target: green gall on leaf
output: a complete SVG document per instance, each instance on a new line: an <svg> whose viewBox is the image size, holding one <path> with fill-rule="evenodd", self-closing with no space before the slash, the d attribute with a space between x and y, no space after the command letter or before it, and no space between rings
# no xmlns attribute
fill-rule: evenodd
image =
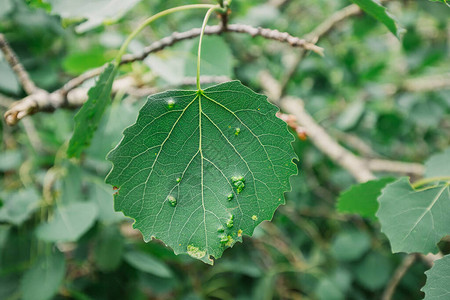
<svg viewBox="0 0 450 300"><path fill-rule="evenodd" d="M203 258L206 254L206 251L204 250L200 250L199 247L195 247L194 245L188 245L187 247L187 251L188 255L189 255L194 258L199 259Z"/></svg>
<svg viewBox="0 0 450 300"><path fill-rule="evenodd" d="M231 179L233 184L236 189L236 191L238 194L241 193L245 186L245 181L244 177L240 176L232 176Z"/></svg>
<svg viewBox="0 0 450 300"><path fill-rule="evenodd" d="M234 225L234 220L233 222L234 217L235 216L231 215L226 224L226 225L228 228L232 228Z"/></svg>
<svg viewBox="0 0 450 300"><path fill-rule="evenodd" d="M167 106L169 110L173 109L175 106L175 101L173 99L169 99L167 102Z"/></svg>
<svg viewBox="0 0 450 300"><path fill-rule="evenodd" d="M177 201L175 197L171 195L170 194L167 198L168 201L171 206L175 207L177 205Z"/></svg>

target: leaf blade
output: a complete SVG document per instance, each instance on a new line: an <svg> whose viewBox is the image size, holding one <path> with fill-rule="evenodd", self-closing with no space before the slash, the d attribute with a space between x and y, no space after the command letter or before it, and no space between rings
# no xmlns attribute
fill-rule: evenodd
<svg viewBox="0 0 450 300"><path fill-rule="evenodd" d="M387 235L394 253L401 252L411 253L418 252L425 254L430 252L435 253L438 251L437 244L443 236L449 234L450 220L447 214L450 209L450 188L448 184L440 185L421 190L414 190L411 186L407 178L402 178L386 186L378 199L380 206L377 215L380 221L382 231Z"/></svg>
<svg viewBox="0 0 450 300"><path fill-rule="evenodd" d="M450 255L447 255L442 258L435 261L433 267L429 270L425 272L427 278L425 286L421 289L425 294L424 300L430 300L445 299L450 293L450 289L448 283L450 280Z"/></svg>
<svg viewBox="0 0 450 300"><path fill-rule="evenodd" d="M403 31L404 31L398 24L392 16L388 13L386 8L377 2L373 0L350 0L356 4L364 11L382 23L398 38L400 38Z"/></svg>
<svg viewBox="0 0 450 300"><path fill-rule="evenodd" d="M27 300L47 300L52 298L57 292L64 278L66 267L64 255L60 252L57 251L51 255L39 258L30 269L26 271L22 280L20 288L22 293L22 299Z"/></svg>
<svg viewBox="0 0 450 300"><path fill-rule="evenodd" d="M162 240L177 253L186 253L207 263L212 263L210 256L219 258L224 250L240 240L242 234L251 235L254 229L261 221L271 219L276 208L283 203L283 193L290 189L288 177L296 173L296 166L292 161L295 157L291 144L293 138L283 121L275 117L276 107L269 103L266 97L255 93L236 80L214 86L199 93L195 91L170 91L151 96L140 112L137 122L125 130L123 141L107 156L114 166L106 180L110 184L119 187L115 200L115 209L135 219L134 227L139 229L147 241L154 237Z"/></svg>
<svg viewBox="0 0 450 300"><path fill-rule="evenodd" d="M117 70L117 68L114 64L110 63L105 69L99 77L98 81L96 83L88 92L88 99L81 108L79 112L75 116L75 127L74 132L70 140L67 152L68 157L75 157L79 158L83 150L89 146L94 133L98 126L105 110L110 101L112 86Z"/></svg>
<svg viewBox="0 0 450 300"><path fill-rule="evenodd" d="M60 241L70 242L77 241L95 222L97 215L97 207L95 204L88 202L75 202L57 209L53 219L46 223L41 223L36 230L36 234L39 239L50 242L62 242Z"/></svg>
<svg viewBox="0 0 450 300"><path fill-rule="evenodd" d="M356 213L362 216L375 220L378 207L377 197L381 194L382 189L389 183L396 179L391 177L387 177L376 180L369 181L364 183L351 186L350 188L341 193L337 201L337 210L342 213Z"/></svg>

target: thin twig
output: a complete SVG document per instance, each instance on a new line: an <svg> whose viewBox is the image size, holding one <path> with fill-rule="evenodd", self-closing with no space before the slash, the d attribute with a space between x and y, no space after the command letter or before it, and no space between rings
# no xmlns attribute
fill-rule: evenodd
<svg viewBox="0 0 450 300"><path fill-rule="evenodd" d="M6 60L12 69L15 73L25 92L29 95L37 92L38 88L30 78L29 74L26 71L23 66L20 62L16 54L9 44L4 35L0 33L0 48L3 53Z"/></svg>
<svg viewBox="0 0 450 300"><path fill-rule="evenodd" d="M100 74L104 70L104 66L89 71L67 82L62 88L51 93L42 92L32 94L19 101L15 102L11 108L4 115L7 124L12 126L26 116L42 111L53 111L62 107L69 107L78 106L85 101L71 101L70 92L87 80ZM229 24L226 29L227 32L245 33L254 37L259 36L268 39L276 40L288 44L293 47L301 47L315 52L321 55L323 54L323 49L311 43L306 42L306 40L291 36L290 34L276 30L269 29L240 24ZM200 35L200 28L195 28L188 31L180 33L176 32L167 37L153 43L144 49L142 53L138 55L124 55L122 59L121 64L129 63L145 59L151 53L159 51L176 43L187 39L191 39ZM220 34L226 30L220 24L213 26L207 26L204 33L210 35ZM78 100L84 100L79 97L74 97Z"/></svg>
<svg viewBox="0 0 450 300"><path fill-rule="evenodd" d="M307 40L294 37L285 32L281 32L275 30L241 24L228 24L226 28L223 28L222 25L206 26L204 34L207 35L217 35L224 32L245 33L250 35L253 37L260 36L267 39L271 39L290 44L293 47L299 47L314 51L319 55L323 55L323 48L314 45L305 41ZM168 36L147 46L140 54L133 55L129 54L123 56L120 64L126 64L137 61L141 61L151 54L162 50L184 40L192 39L199 36L201 32L201 28L194 28L184 32L175 32ZM98 68L90 70L75 78L66 83L62 89L64 94L72 89L80 85L85 81L100 74L106 66L103 66Z"/></svg>
<svg viewBox="0 0 450 300"><path fill-rule="evenodd" d="M330 128L331 133L341 142L350 148L354 150L364 157L369 158L379 157L379 156L372 148L372 147L356 135Z"/></svg>
<svg viewBox="0 0 450 300"><path fill-rule="evenodd" d="M416 163L411 163L394 161L390 160L378 159L369 159L368 162L368 166L371 171L376 172L385 172L401 174L407 174L419 176L423 176L425 168L422 164Z"/></svg>
<svg viewBox="0 0 450 300"><path fill-rule="evenodd" d="M381 298L383 300L391 300L396 288L401 280L409 269L413 264L417 258L417 254L410 254L406 256L405 257L402 262L395 271L394 275L392 277L388 283L385 289Z"/></svg>
<svg viewBox="0 0 450 300"><path fill-rule="evenodd" d="M349 17L359 14L361 12L360 8L356 4L352 4L338 11L333 14L309 33L305 37L306 41L316 44L320 38L326 35L341 22ZM293 62L285 73L285 76L280 80L281 90L281 95L284 95L288 82L295 73L300 63L306 55L307 51L305 49L301 49L297 54Z"/></svg>

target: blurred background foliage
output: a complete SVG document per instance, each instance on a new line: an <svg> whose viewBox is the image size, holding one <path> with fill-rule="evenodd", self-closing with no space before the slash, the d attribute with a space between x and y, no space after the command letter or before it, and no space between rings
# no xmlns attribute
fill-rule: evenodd
<svg viewBox="0 0 450 300"><path fill-rule="evenodd" d="M144 243L140 234L132 229L130 220L113 211L112 188L102 181L111 167L104 157L120 140L123 129L133 123L145 98L117 93L82 161L65 159L65 148L72 132L74 111L66 110L36 114L15 127L4 127L0 155L0 299L346 299L378 299L404 256L391 254L390 247L377 222L335 212L335 202L338 194L355 182L345 170L333 163L307 140L297 140L294 145L299 157L299 174L291 179L292 191L286 195L287 204L276 212L272 223L265 223L258 227L253 238L244 238L244 244L237 244L211 267L186 256L176 256L159 241ZM419 1L387 1L386 6L407 31L399 42L382 24L364 14L352 17L338 24L318 45L325 48L325 58L309 53L296 68L297 50L276 42L233 33L205 38L203 71L205 75L222 75L237 79L261 93L261 71L268 71L276 79L283 80L288 70L294 66L294 72L287 81L285 94L302 97L309 112L343 144L350 136L364 142L370 151L364 155L418 163L448 146L450 137L450 90L412 91L407 84L408 80L447 73L450 69L450 9L440 3ZM185 1L139 0L116 1L112 0L81 1L59 0L0 0L0 28L38 86L48 91L56 90L71 78L112 59L126 36L145 18L164 9L185 4ZM301 38L336 11L348 5L349 1L306 0L302 1L246 1L234 0L230 23L243 23L286 31ZM143 61L124 66L121 70L159 89L179 87L185 77L195 76L195 40L183 42L152 55ZM131 43L129 51L137 54L148 44L172 33L200 26L204 12L193 11L173 15L158 21ZM420 288L425 282L426 264L417 262L397 286L394 299L422 299ZM5 60L0 58L0 113L6 112L6 99L21 99L25 94Z"/></svg>

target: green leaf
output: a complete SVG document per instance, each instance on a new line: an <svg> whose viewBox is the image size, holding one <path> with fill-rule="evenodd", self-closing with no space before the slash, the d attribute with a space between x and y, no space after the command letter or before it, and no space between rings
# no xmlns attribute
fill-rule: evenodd
<svg viewBox="0 0 450 300"><path fill-rule="evenodd" d="M18 226L24 223L39 206L39 195L35 189L29 188L3 197L4 205L0 209L0 222L7 222Z"/></svg>
<svg viewBox="0 0 450 300"><path fill-rule="evenodd" d="M111 55L108 55L104 48L97 46L95 46L87 50L74 52L66 56L63 62L63 67L66 72L72 75L77 75L81 74L86 71L94 68L99 67L108 62L108 60L112 59Z"/></svg>
<svg viewBox="0 0 450 300"><path fill-rule="evenodd" d="M43 0L51 5L52 9L52 13L60 15L61 17L70 21L78 22L84 20L86 20L76 27L77 33L82 33L106 23L119 19L127 12L135 6L135 5L142 0L129 0L125 1L121 0L98 0L94 1L90 0L80 0L76 1L68 0Z"/></svg>
<svg viewBox="0 0 450 300"><path fill-rule="evenodd" d="M352 279L350 272L342 268L335 270L328 274L320 278L318 283L315 288L315 292L317 299L322 300L333 300L346 299L346 294L349 289L351 285Z"/></svg>
<svg viewBox="0 0 450 300"><path fill-rule="evenodd" d="M110 98L112 86L117 70L114 64L109 64L102 73L94 86L88 91L88 99L74 118L75 122L75 128L67 150L67 155L70 157L79 157L84 149L89 146L91 140L95 131L96 130L106 108L110 102Z"/></svg>
<svg viewBox="0 0 450 300"><path fill-rule="evenodd" d="M427 280L425 286L421 289L425 294L424 300L438 300L447 299L450 294L450 288L449 284L450 280L450 255L447 255L442 258L435 261L433 267L429 270L424 273L427 275Z"/></svg>
<svg viewBox="0 0 450 300"><path fill-rule="evenodd" d="M358 5L361 9L382 23L399 39L404 29L400 27L391 15L387 12L386 8L381 5L375 0L350 0Z"/></svg>
<svg viewBox="0 0 450 300"><path fill-rule="evenodd" d="M94 256L96 264L101 271L107 272L115 270L119 265L121 261L124 245L124 239L120 232L116 226L108 226L103 228L103 229L99 234L98 240L97 240L94 252Z"/></svg>
<svg viewBox="0 0 450 300"><path fill-rule="evenodd" d="M349 105L343 112L339 117L336 123L336 127L341 130L349 130L355 127L362 118L365 112L365 102L363 101L355 101L355 102Z"/></svg>
<svg viewBox="0 0 450 300"><path fill-rule="evenodd" d="M371 244L370 237L367 233L360 231L352 230L340 232L333 241L331 247L331 251L337 260L344 261L353 261L360 258L363 255L370 249Z"/></svg>
<svg viewBox="0 0 450 300"><path fill-rule="evenodd" d="M340 195L337 201L337 210L342 213L355 213L368 218L372 219L376 219L375 214L378 208L378 204L377 199L380 194L382 189L389 183L394 181L396 178L387 177L378 180L374 180L370 181L360 184L351 186L351 187L342 193Z"/></svg>
<svg viewBox="0 0 450 300"><path fill-rule="evenodd" d="M355 270L356 280L365 287L370 290L374 291L381 288L386 285L391 276L392 266L388 258L379 253L376 252L368 254L361 263L357 266Z"/></svg>
<svg viewBox="0 0 450 300"><path fill-rule="evenodd" d="M429 178L436 177L450 176L450 147L443 152L432 156L425 162L425 177Z"/></svg>
<svg viewBox="0 0 450 300"><path fill-rule="evenodd" d="M241 239L242 234L252 235L256 226L264 220L270 220L277 207L284 202L284 193L290 189L289 177L298 171L292 160L296 157L291 145L293 138L284 122L275 116L277 108L268 102L265 96L257 94L236 80L207 88L203 92L191 91L170 91L150 96L147 103L141 110L136 123L125 130L123 140L107 157L115 164L106 181L119 189L115 197L115 209L135 219L134 227L142 232L145 240L149 241L152 237L160 239L172 248L176 254L187 253L193 257L212 264L211 256L219 258L225 249Z"/></svg>
<svg viewBox="0 0 450 300"><path fill-rule="evenodd" d="M128 251L124 256L125 261L127 261L130 265L139 270L148 273L164 278L169 278L173 276L172 271L162 262L146 253L139 251Z"/></svg>
<svg viewBox="0 0 450 300"><path fill-rule="evenodd" d="M18 150L7 150L1 152L0 161L0 172L15 170L19 169L20 165L23 163L24 159L22 153Z"/></svg>
<svg viewBox="0 0 450 300"><path fill-rule="evenodd" d="M96 204L98 208L98 220L107 225L109 225L123 221L126 219L121 213L114 211L113 202L112 200L113 196L113 192L110 186L99 180L99 182L95 181L95 182L89 184L91 191L90 196L91 202Z"/></svg>
<svg viewBox="0 0 450 300"><path fill-rule="evenodd" d="M93 225L97 215L97 206L92 203L83 203L79 202L77 203L72 203L63 207L58 207L54 216L48 223L43 223L39 225L36 231L37 237L42 240L50 242L63 242L76 241Z"/></svg>
<svg viewBox="0 0 450 300"><path fill-rule="evenodd" d="M52 299L57 292L61 284L65 274L65 259L63 254L57 251L50 255L39 258L36 262L24 275L21 284L22 300L43 300Z"/></svg>
<svg viewBox="0 0 450 300"><path fill-rule="evenodd" d="M410 184L408 178L402 178L388 185L383 190L381 195L378 199L380 206L377 215L381 224L381 230L387 235L394 253L401 252L418 252L426 254L430 252L435 253L439 250L436 245L442 238L450 233L450 219L447 214L450 210L450 197L449 184L438 185L421 190L414 190Z"/></svg>
<svg viewBox="0 0 450 300"><path fill-rule="evenodd" d="M434 2L439 2L445 4L450 7L450 5L447 0L428 0Z"/></svg>

